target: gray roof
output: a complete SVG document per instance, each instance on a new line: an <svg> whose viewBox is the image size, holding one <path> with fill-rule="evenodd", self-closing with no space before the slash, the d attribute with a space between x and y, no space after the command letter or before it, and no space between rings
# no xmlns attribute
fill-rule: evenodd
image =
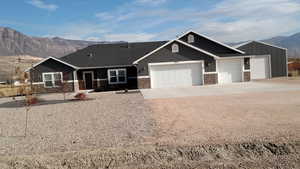
<svg viewBox="0 0 300 169"><path fill-rule="evenodd" d="M83 49L71 54L65 56L59 59L77 67L83 68L88 67L95 67L116 66L120 66L131 65L136 60L159 47L168 41L158 41L156 42L149 42L129 43L107 44L103 44L93 45Z"/></svg>

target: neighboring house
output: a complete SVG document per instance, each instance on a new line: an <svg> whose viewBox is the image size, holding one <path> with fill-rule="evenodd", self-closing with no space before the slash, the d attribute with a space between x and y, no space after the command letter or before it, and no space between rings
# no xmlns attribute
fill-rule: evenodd
<svg viewBox="0 0 300 169"><path fill-rule="evenodd" d="M299 76L300 74L300 62L288 62L288 68L289 76Z"/></svg>
<svg viewBox="0 0 300 169"><path fill-rule="evenodd" d="M94 45L58 59L54 57L49 57L34 65L33 68L29 69L32 78L33 84L39 86L39 92L55 92L60 90L62 82L71 91L95 89L102 91L126 89L156 88L177 87L183 87L203 85L220 84L249 81L253 79L264 79L273 77L271 72L278 66L286 67L286 53L282 54L280 62L274 62L274 67L272 59L272 53L253 54L245 53L244 50L234 48L205 36L192 31L190 31L175 39L170 41L131 43L109 44ZM285 70L280 70L282 76L286 76Z"/></svg>

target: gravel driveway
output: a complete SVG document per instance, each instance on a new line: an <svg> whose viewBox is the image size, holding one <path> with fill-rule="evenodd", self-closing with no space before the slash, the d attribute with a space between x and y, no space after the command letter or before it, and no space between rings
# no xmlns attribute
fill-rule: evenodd
<svg viewBox="0 0 300 169"><path fill-rule="evenodd" d="M288 91L280 92L263 92L213 96L203 96L146 100L153 111L153 117L157 122L159 139L156 140L165 144L197 144L202 143L207 144L240 142L263 141L287 142L292 141L300 141L300 91Z"/></svg>
<svg viewBox="0 0 300 169"><path fill-rule="evenodd" d="M24 138L25 122L25 109L10 98L0 99L0 155L28 154L57 152L78 150L85 149L93 149L101 147L122 146L132 145L144 142L147 138L152 136L154 125L149 108L145 105L144 100L140 93L125 94L103 93L95 93L88 96L93 100L83 101L70 101L64 102L62 94L54 94L41 96L45 101L39 105L31 108L28 115L28 129L27 136Z"/></svg>
<svg viewBox="0 0 300 169"><path fill-rule="evenodd" d="M263 92L286 91L300 91L300 80L288 80L280 78L278 79L264 80L252 82L248 82L236 83L220 85L197 86L191 87L169 88L153 89L145 89L141 90L142 93L145 99L151 99L174 98L184 97L197 96L214 96L235 94L239 94L255 92Z"/></svg>

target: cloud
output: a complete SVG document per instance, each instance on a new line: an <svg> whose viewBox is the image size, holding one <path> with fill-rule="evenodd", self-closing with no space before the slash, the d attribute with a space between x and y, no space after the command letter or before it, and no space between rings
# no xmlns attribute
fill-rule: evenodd
<svg viewBox="0 0 300 169"><path fill-rule="evenodd" d="M172 39L183 32L191 29L225 42L234 42L248 40L258 40L268 38L274 36L294 33L300 29L300 2L297 0L232 0L224 0L207 9L201 8L199 1L195 1L190 5L184 6L175 10L170 6L163 6L139 5L149 3L165 3L165 0L157 0L156 2L148 0L135 0L131 3L125 3L110 11L100 12L95 14L96 20L92 21L86 21L85 23L79 22L62 26L58 32L65 37L80 39L98 40L135 41L164 40Z"/></svg>
<svg viewBox="0 0 300 169"><path fill-rule="evenodd" d="M144 4L149 5L157 5L162 4L167 2L169 0L136 0L136 3L141 4L143 4L146 5Z"/></svg>
<svg viewBox="0 0 300 169"><path fill-rule="evenodd" d="M29 1L28 2L28 3L38 8L45 9L49 11L55 11L58 7L57 5L53 4L48 4L46 3L42 0L31 0Z"/></svg>
<svg viewBox="0 0 300 169"><path fill-rule="evenodd" d="M143 42L152 40L156 35L152 34L144 33L130 33L126 34L110 34L104 35L104 39L108 41L120 41L137 42Z"/></svg>

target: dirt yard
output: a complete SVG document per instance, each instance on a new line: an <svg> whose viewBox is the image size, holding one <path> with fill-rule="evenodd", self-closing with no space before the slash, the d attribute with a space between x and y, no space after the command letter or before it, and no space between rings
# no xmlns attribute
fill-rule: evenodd
<svg viewBox="0 0 300 169"><path fill-rule="evenodd" d="M101 93L89 94L89 97L93 100L83 101L63 101L63 94L55 94L40 96L44 101L30 109L28 115L28 123L27 136L24 138L26 119L25 109L19 101L14 101L10 98L0 99L0 155L13 155L47 153L71 151L109 147L134 145L143 142L145 138L152 137L154 129L154 123L151 118L151 112L145 104L143 99L140 93L126 94Z"/></svg>
<svg viewBox="0 0 300 169"><path fill-rule="evenodd" d="M275 141L300 140L300 91L292 91L287 92L252 93L231 95L213 96L206 96L166 99L161 99L147 100L153 111L153 116L159 127L159 141L165 144L185 144L237 142L252 141Z"/></svg>
<svg viewBox="0 0 300 169"><path fill-rule="evenodd" d="M95 93L88 95L92 100L84 101L63 101L63 94L55 94L40 96L44 100L38 105L31 108L28 115L28 125L27 136L24 137L26 110L21 106L20 101L14 101L10 98L0 99L0 169L22 169L26 168L35 169L45 168L50 169L108 168L133 169L138 168L151 169L163 168L186 169L198 168L205 169L259 169L263 168L298 169L300 165L300 90L296 89L286 91L265 91L242 93L207 96L200 96L162 99L144 99L140 93L123 94L107 93ZM298 84L296 80L288 79L275 79L267 82L272 83Z"/></svg>

